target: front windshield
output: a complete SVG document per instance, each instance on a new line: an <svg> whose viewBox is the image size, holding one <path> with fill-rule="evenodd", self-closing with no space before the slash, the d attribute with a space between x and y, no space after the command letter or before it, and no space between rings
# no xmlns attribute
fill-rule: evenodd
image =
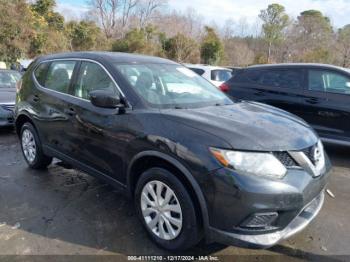
<svg viewBox="0 0 350 262"><path fill-rule="evenodd" d="M192 71L180 65L164 64L115 64L116 67L139 95L153 107L162 108L191 108L218 105L225 105L232 104L231 100L213 85Z"/></svg>
<svg viewBox="0 0 350 262"><path fill-rule="evenodd" d="M15 88L16 86L17 81L19 81L21 77L21 74L17 72L13 71L0 71L0 88Z"/></svg>

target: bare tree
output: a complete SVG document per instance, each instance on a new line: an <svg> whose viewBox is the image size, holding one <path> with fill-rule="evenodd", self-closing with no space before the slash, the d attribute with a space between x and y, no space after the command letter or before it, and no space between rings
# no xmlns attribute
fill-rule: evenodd
<svg viewBox="0 0 350 262"><path fill-rule="evenodd" d="M122 16L121 14L122 27L123 29L127 26L128 22L133 10L139 4L140 0L122 0Z"/></svg>
<svg viewBox="0 0 350 262"><path fill-rule="evenodd" d="M162 6L168 1L165 0L140 0L138 7L139 24L139 28L144 28L150 20L157 9L158 9Z"/></svg>
<svg viewBox="0 0 350 262"><path fill-rule="evenodd" d="M96 11L98 18L99 22L100 22L106 37L107 38L111 38L113 35L114 30L116 26L118 17L117 14L118 12L119 0L91 0L90 3L92 9Z"/></svg>
<svg viewBox="0 0 350 262"><path fill-rule="evenodd" d="M224 60L224 64L232 66L247 66L251 64L253 64L254 58L254 51L249 48L248 44L245 40L238 37L227 39L224 42L225 55Z"/></svg>

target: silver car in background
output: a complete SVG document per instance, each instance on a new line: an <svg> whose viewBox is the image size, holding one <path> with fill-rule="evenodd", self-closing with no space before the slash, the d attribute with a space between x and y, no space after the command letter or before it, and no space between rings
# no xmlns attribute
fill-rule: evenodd
<svg viewBox="0 0 350 262"><path fill-rule="evenodd" d="M13 112L15 104L16 96L16 86L17 82L21 79L21 75L19 72L11 70L0 70L0 127L7 126L13 126L14 122L14 117Z"/></svg>

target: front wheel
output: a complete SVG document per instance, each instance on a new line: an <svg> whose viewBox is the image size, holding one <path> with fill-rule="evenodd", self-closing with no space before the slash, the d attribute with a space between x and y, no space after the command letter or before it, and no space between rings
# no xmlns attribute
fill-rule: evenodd
<svg viewBox="0 0 350 262"><path fill-rule="evenodd" d="M179 179L173 174L162 168L151 168L142 174L137 184L135 195L135 204L138 215L153 241L163 248L170 250L183 250L191 247L198 243L200 239L199 226L197 216L193 202L188 192Z"/></svg>
<svg viewBox="0 0 350 262"><path fill-rule="evenodd" d="M41 169L45 168L52 162L52 158L47 156L43 153L41 144L37 133L35 129L32 124L27 122L22 126L20 134L22 152L25 159L30 168L37 169Z"/></svg>

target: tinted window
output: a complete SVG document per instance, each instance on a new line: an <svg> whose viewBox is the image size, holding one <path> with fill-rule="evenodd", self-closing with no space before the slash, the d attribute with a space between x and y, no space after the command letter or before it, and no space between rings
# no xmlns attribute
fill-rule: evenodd
<svg viewBox="0 0 350 262"><path fill-rule="evenodd" d="M114 83L104 69L99 65L95 63L91 62L82 62L79 72L76 84L74 88L75 96L85 99L90 99L89 93L94 90L109 90L116 93L116 87Z"/></svg>
<svg viewBox="0 0 350 262"><path fill-rule="evenodd" d="M1 71L0 69L0 88L15 88L16 86L17 80L18 82L21 78L21 74L17 72L13 71Z"/></svg>
<svg viewBox="0 0 350 262"><path fill-rule="evenodd" d="M240 72L242 73L237 73L234 79L236 83L237 82L244 82L242 83L248 82L256 84L258 84L262 73L260 70L248 70L244 71Z"/></svg>
<svg viewBox="0 0 350 262"><path fill-rule="evenodd" d="M63 93L68 93L71 77L72 79L73 72L76 62L74 61L59 61L55 62L52 62L49 68L46 79L45 83L45 87L49 89Z"/></svg>
<svg viewBox="0 0 350 262"><path fill-rule="evenodd" d="M215 81L224 82L228 81L232 76L232 72L229 70L212 70L211 73L211 80Z"/></svg>
<svg viewBox="0 0 350 262"><path fill-rule="evenodd" d="M271 69L269 70L248 70L240 74L237 74L235 80L241 82L248 82L256 84L263 85L267 87L274 87L300 89L302 88L302 71L297 69Z"/></svg>
<svg viewBox="0 0 350 262"><path fill-rule="evenodd" d="M196 68L188 68L191 70L201 76L206 72L202 69Z"/></svg>
<svg viewBox="0 0 350 262"><path fill-rule="evenodd" d="M266 86L271 87L291 88L295 89L302 88L302 71L296 70L291 69L291 70L287 69L289 70L264 70L259 80L259 83Z"/></svg>
<svg viewBox="0 0 350 262"><path fill-rule="evenodd" d="M43 86L45 85L45 81L46 75L49 65L49 63L41 63L36 69L34 73L36 79L41 86Z"/></svg>
<svg viewBox="0 0 350 262"><path fill-rule="evenodd" d="M314 91L318 91L334 93L346 94L350 94L350 78L343 75L342 74L330 71L322 70L309 70L308 85L309 90Z"/></svg>

